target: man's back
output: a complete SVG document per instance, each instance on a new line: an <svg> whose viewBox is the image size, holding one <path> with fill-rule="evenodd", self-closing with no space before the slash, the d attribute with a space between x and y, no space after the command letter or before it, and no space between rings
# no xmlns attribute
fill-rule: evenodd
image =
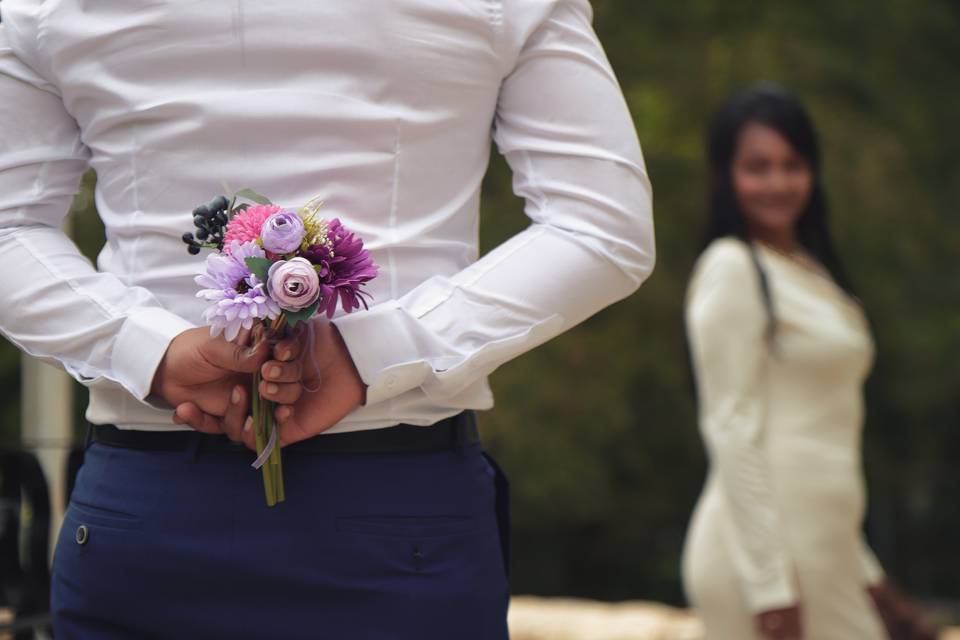
<svg viewBox="0 0 960 640"><path fill-rule="evenodd" d="M502 361L545 340L575 322L635 288L653 265L649 194L636 137L616 82L591 28L587 1L532 0L516 1L355 0L334 3L270 2L112 2L3 0L3 22L13 54L36 74L33 82L49 93L39 100L52 111L62 99L61 130L76 120L73 138L61 131L48 144L48 171L66 190L88 161L98 174L97 205L108 235L97 266L127 287L143 287L164 309L196 325L205 303L193 296L203 261L187 255L179 236L190 227L189 209L229 186L252 187L291 207L318 195L326 201L321 215L340 218L365 240L383 274L368 288L381 315L337 320L370 391L369 405L349 417L333 430L384 426L402 421L429 424L465 408L488 409L493 401L485 376ZM489 160L491 129L515 173L516 190L526 198L534 227L499 255L476 264L480 186ZM548 260L559 259L583 274L600 264L610 280L628 276L618 293L566 309L546 308L527 293L546 290L538 281L509 292L521 271L537 280L553 269ZM169 412L129 401L129 384L120 385L92 375L90 421L140 428L170 428ZM584 256L555 256L564 249L534 236L552 232L576 241ZM112 298L95 278L84 287L86 297ZM445 378L430 383L431 372L451 372Z"/></svg>
<svg viewBox="0 0 960 640"><path fill-rule="evenodd" d="M475 227L480 179L487 166L490 130L507 55L498 48L503 35L488 2L464 3L357 1L343 3L259 2L138 3L63 1L41 20L26 22L39 38L31 54L42 74L57 85L68 112L77 120L99 181L97 208L105 221L109 244L98 265L126 282L152 288L176 311L197 323L204 303L189 296L201 261L186 257L180 238L190 208L220 190L222 182L256 188L291 206L320 193L326 203L324 214L345 216L373 251L431 241L429 273L455 273L477 257L463 245ZM407 291L424 278L412 268L401 273L406 282L377 281L370 287L377 301ZM141 255L135 247L154 232L157 249ZM5 15L19 9L15 0L4 3ZM20 21L15 13L4 21L18 28Z"/></svg>

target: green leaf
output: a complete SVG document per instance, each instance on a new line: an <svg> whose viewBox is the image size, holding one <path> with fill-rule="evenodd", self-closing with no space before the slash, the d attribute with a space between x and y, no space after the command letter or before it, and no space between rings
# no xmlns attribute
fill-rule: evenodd
<svg viewBox="0 0 960 640"><path fill-rule="evenodd" d="M253 257L248 257L243 260L247 266L258 279L265 284L267 281L267 276L270 266L274 263L270 260L265 258Z"/></svg>
<svg viewBox="0 0 960 640"><path fill-rule="evenodd" d="M287 322L291 327L295 326L298 322L305 322L315 313L319 305L319 302L317 302L306 308L296 312L285 311L284 313Z"/></svg>
<svg viewBox="0 0 960 640"><path fill-rule="evenodd" d="M271 200L247 187L236 192L235 197L241 197L257 203L259 204L266 205L272 204Z"/></svg>

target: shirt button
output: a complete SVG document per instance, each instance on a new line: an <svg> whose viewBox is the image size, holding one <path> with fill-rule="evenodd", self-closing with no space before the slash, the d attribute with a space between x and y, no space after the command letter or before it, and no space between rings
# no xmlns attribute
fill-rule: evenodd
<svg viewBox="0 0 960 640"><path fill-rule="evenodd" d="M85 525L79 525L76 531L75 537L77 544L82 545L86 544L89 538L89 528Z"/></svg>

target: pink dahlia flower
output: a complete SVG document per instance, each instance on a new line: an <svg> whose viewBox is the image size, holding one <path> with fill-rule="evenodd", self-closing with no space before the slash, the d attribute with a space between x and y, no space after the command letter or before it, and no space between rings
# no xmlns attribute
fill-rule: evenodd
<svg viewBox="0 0 960 640"><path fill-rule="evenodd" d="M272 215L283 209L277 205L254 205L234 215L227 226L224 241L225 250L229 252L229 248L234 240L240 243L254 242L259 238L265 221Z"/></svg>

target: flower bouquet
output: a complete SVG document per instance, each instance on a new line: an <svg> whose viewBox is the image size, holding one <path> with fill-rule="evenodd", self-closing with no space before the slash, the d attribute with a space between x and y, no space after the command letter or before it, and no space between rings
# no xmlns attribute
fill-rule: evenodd
<svg viewBox="0 0 960 640"><path fill-rule="evenodd" d="M206 257L206 272L195 279L203 289L196 294L211 303L203 315L214 336L223 333L226 340L234 340L243 328L274 344L283 338L289 329L319 313L332 317L339 304L346 313L368 306L363 285L377 275L377 267L363 246L363 241L343 226L339 219L324 220L317 215L322 203L315 198L297 211L281 208L250 189L241 189L230 199L222 195L193 209L193 219L196 230L182 235L190 254L197 255L203 247L217 250ZM259 396L260 376L259 369L253 376L252 415L257 457L251 466L262 471L267 506L284 501L281 450L273 403Z"/></svg>

